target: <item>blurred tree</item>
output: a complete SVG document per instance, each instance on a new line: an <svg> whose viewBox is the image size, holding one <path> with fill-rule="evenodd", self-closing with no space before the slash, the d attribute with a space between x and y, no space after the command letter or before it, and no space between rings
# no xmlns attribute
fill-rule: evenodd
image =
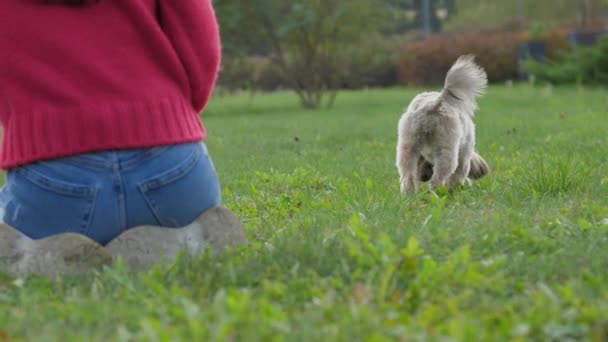
<svg viewBox="0 0 608 342"><path fill-rule="evenodd" d="M578 0L579 11L580 15L580 19L579 19L581 27L585 28L593 24L594 20L600 15L602 14L602 8L605 8L608 4L608 0ZM604 11L604 15L606 14Z"/></svg>
<svg viewBox="0 0 608 342"><path fill-rule="evenodd" d="M440 0L416 0L416 5L420 10L420 14L418 18L419 25L422 27L424 32L428 35L442 31L442 25L438 9L446 10L444 1Z"/></svg>
<svg viewBox="0 0 608 342"><path fill-rule="evenodd" d="M447 8L449 12L449 15L455 15L457 10L456 1L457 0L445 0Z"/></svg>
<svg viewBox="0 0 608 342"><path fill-rule="evenodd" d="M510 27L515 21L524 26L530 24L541 24L548 27L564 24L585 23L602 18L606 20L608 5L608 0L519 0L515 1L495 0L457 0L457 15L452 16L446 23L447 30L473 30L483 28Z"/></svg>
<svg viewBox="0 0 608 342"><path fill-rule="evenodd" d="M586 27L589 25L591 14L591 1L589 0L578 0L580 11L580 22L582 27Z"/></svg>
<svg viewBox="0 0 608 342"><path fill-rule="evenodd" d="M380 32L388 12L384 0L293 0L289 1L281 0L219 0L215 4L222 30L225 50L228 55L236 57L248 54L253 51L267 55L279 67L285 78L299 97L303 106L307 108L316 108L323 104L323 100L326 95L328 105L333 104L344 68L340 68L347 47Z"/></svg>
<svg viewBox="0 0 608 342"><path fill-rule="evenodd" d="M412 30L421 30L427 34L436 33L442 31L442 21L456 13L456 0L384 0L391 8L393 15L393 23L390 25L388 33L403 33Z"/></svg>

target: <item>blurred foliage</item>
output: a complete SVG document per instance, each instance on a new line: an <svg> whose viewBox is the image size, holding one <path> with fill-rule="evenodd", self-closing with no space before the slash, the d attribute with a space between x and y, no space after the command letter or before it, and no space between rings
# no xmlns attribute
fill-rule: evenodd
<svg viewBox="0 0 608 342"><path fill-rule="evenodd" d="M442 84L446 73L457 58L462 55L471 53L476 55L477 61L486 69L490 81L502 81L517 78L518 70L517 47L522 38L516 34L505 33L472 32L470 33L437 35L430 38L409 43L401 50L395 62L401 83L411 85Z"/></svg>
<svg viewBox="0 0 608 342"><path fill-rule="evenodd" d="M566 22L580 25L583 21L587 21L586 25L593 25L594 17L605 15L608 5L608 0L512 0L508 1L500 0L457 0L457 15L452 17L446 24L447 30L466 30L484 28L492 28L510 23L514 25L520 25L528 23L542 23L546 25L557 25Z"/></svg>
<svg viewBox="0 0 608 342"><path fill-rule="evenodd" d="M608 85L608 39L604 39L600 44L590 47L581 47L562 55L556 61L542 62L538 62L530 60L524 63L524 67L528 73L533 74L538 80L558 84L572 84L574 83L596 85Z"/></svg>
<svg viewBox="0 0 608 342"><path fill-rule="evenodd" d="M334 71L339 77L338 81L334 86L340 89L358 89L370 87L385 87L397 85L398 81L394 59L398 48L402 43L401 38L392 39L375 36L356 44L352 44L343 47L340 55L345 57L335 67ZM222 90L229 93L233 93L240 90L251 91L274 91L284 89L291 89L291 82L286 77L279 65L270 58L257 56L241 57L237 58L226 56L224 60L223 70L220 76L219 84Z"/></svg>
<svg viewBox="0 0 608 342"><path fill-rule="evenodd" d="M298 95L303 106L309 108L316 108L323 104L324 97L328 97L327 104L331 104L343 76L342 67L343 61L348 59L346 48L380 32L389 15L388 8L382 0L338 0L334 1L312 0L285 1L281 0L252 0L245 3L239 0L224 0L216 2L216 8L221 25L226 54L237 57L255 52L266 55L277 65L284 78Z"/></svg>
<svg viewBox="0 0 608 342"><path fill-rule="evenodd" d="M291 1L269 0L223 0L214 2L221 25L224 50L224 61L219 82L221 89L231 92L240 90L267 91L290 89L295 91L304 107L317 108L323 105L331 106L339 89L351 89L392 86L398 84L435 84L443 82L444 73L460 54L469 53L476 54L494 82L516 79L522 76L518 52L521 43L528 41L543 42L544 57L553 61L571 48L570 32L588 32L604 28L602 18L608 8L608 0L516 0L512 1L492 0L432 0L431 15L432 28L436 32L442 25L446 32L426 38L421 36L421 14L422 0L297 0ZM438 23L439 9L447 19L443 24Z"/></svg>

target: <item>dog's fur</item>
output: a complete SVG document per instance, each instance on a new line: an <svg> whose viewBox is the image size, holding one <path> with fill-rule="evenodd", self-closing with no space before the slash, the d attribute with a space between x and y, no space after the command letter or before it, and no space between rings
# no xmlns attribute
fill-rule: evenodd
<svg viewBox="0 0 608 342"><path fill-rule="evenodd" d="M470 182L469 179L478 179L486 175L489 169L487 164L479 154L475 152L475 128L472 120L477 107L477 98L484 94L487 84L487 76L484 70L475 63L473 55L459 57L447 74L444 87L441 92L424 92L415 97L399 121L396 165L399 172L402 193L418 191L421 182L430 180L431 190L443 185L450 187Z"/></svg>

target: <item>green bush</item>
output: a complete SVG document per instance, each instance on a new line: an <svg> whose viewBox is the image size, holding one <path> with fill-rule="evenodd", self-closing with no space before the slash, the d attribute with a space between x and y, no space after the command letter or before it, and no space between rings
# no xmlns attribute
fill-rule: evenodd
<svg viewBox="0 0 608 342"><path fill-rule="evenodd" d="M273 62L269 59L264 59L257 62L255 66L256 72L256 77L253 83L255 89L263 91L272 91L291 88L288 80L278 64Z"/></svg>
<svg viewBox="0 0 608 342"><path fill-rule="evenodd" d="M397 45L394 40L383 38L368 39L358 45L350 45L341 50L336 57L338 61L335 73L337 87L341 89L359 89L369 87L386 87L398 84L398 80L394 60ZM292 89L293 85L285 75L279 64L267 57L243 57L241 58L226 58L224 62L218 83L223 89L232 92L240 90L249 90L272 91L283 89ZM301 73L308 73L313 72L307 66Z"/></svg>
<svg viewBox="0 0 608 342"><path fill-rule="evenodd" d="M359 89L369 87L388 87L398 84L398 80L397 73L394 62L394 57L397 51L394 39L379 37L375 39L369 39L358 44L346 47L342 52L339 77L340 77L340 88L351 89Z"/></svg>
<svg viewBox="0 0 608 342"><path fill-rule="evenodd" d="M242 90L250 90L273 91L286 88L289 88L289 84L282 72L277 64L272 62L269 58L263 57L241 57L239 58L225 58L223 63L222 68L218 82L218 86L227 91L232 93Z"/></svg>
<svg viewBox="0 0 608 342"><path fill-rule="evenodd" d="M608 85L608 39L604 39L601 43L592 47L582 47L567 53L563 54L555 60L542 63L529 60L524 63L524 69L530 74L534 75L538 80L558 84L564 84L581 83L593 85Z"/></svg>
<svg viewBox="0 0 608 342"><path fill-rule="evenodd" d="M255 65L245 58L223 58L221 70L218 81L218 86L223 89L231 93L241 90L246 90L254 87L255 73Z"/></svg>

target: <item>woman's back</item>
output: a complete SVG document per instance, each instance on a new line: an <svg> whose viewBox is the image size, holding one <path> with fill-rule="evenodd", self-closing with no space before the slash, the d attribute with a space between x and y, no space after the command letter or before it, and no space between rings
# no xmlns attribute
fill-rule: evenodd
<svg viewBox="0 0 608 342"><path fill-rule="evenodd" d="M79 7L43 4L37 0L2 0L0 4L0 104L0 119L4 127L4 142L0 160L0 167L7 169L35 161L109 149L140 148L162 144L191 142L203 139L206 135L197 115L207 102L217 75L220 51L218 28L210 1L139 0L101 1L93 5Z"/></svg>
<svg viewBox="0 0 608 342"><path fill-rule="evenodd" d="M247 242L241 225L227 209L220 207L220 187L214 166L203 141L206 134L198 115L209 100L219 70L220 54L219 32L211 0L0 0L0 118L4 131L0 161L0 167L8 170L5 186L0 191L0 260L13 260L12 270L58 273L60 269L76 270L105 263L112 257L124 256L129 264L136 267L150 265L162 257L173 257L185 246L190 253L200 253L208 246L216 250Z"/></svg>

